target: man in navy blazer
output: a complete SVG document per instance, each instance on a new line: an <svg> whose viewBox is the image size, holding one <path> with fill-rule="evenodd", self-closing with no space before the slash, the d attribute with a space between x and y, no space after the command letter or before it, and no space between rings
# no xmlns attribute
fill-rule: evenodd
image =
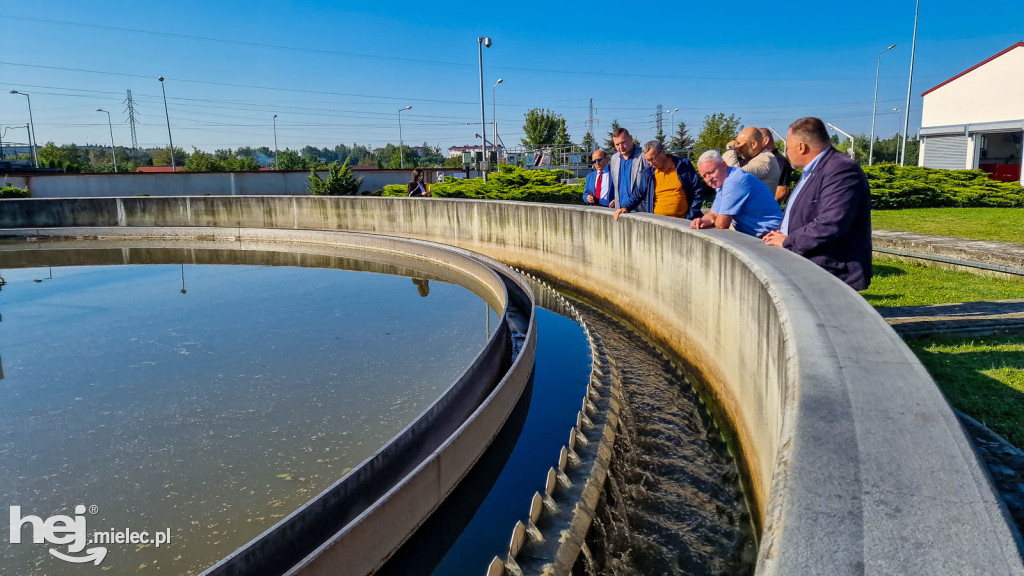
<svg viewBox="0 0 1024 576"><path fill-rule="evenodd" d="M599 149L592 154L592 162L595 170L586 176L583 197L584 204L608 207L615 197L614 188L610 171L608 155L604 150Z"/></svg>
<svg viewBox="0 0 1024 576"><path fill-rule="evenodd" d="M862 170L852 159L833 148L824 124L819 118L800 118L790 126L786 140L786 153L793 166L803 170L801 178L789 199L780 230L764 235L765 244L784 247L809 259L839 278L856 290L864 290L869 286L872 275L871 258L870 190L868 182Z"/></svg>

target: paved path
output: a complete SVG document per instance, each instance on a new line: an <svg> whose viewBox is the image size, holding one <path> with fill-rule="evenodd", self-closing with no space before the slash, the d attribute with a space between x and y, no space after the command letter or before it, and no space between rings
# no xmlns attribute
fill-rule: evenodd
<svg viewBox="0 0 1024 576"><path fill-rule="evenodd" d="M993 301L882 308L876 308L877 312L904 338L936 333L946 335L969 335L990 333L1004 331L1024 331L1024 299Z"/></svg>
<svg viewBox="0 0 1024 576"><path fill-rule="evenodd" d="M954 265L961 265L1018 275L1024 275L1024 244L1017 244L975 240L913 233L882 230L874 230L872 234L873 247L875 252L922 258Z"/></svg>

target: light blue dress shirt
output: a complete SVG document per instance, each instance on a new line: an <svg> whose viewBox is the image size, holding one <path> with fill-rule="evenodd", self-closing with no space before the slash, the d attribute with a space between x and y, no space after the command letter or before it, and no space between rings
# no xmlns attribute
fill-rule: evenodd
<svg viewBox="0 0 1024 576"><path fill-rule="evenodd" d="M788 201L780 229L780 233L789 236L789 220L791 209L799 193L812 174L815 167L827 149L817 155L803 170L799 181Z"/></svg>

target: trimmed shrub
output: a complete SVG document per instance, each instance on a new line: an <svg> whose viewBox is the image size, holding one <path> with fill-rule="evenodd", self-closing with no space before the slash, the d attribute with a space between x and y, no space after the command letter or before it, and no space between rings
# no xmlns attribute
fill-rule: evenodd
<svg viewBox="0 0 1024 576"><path fill-rule="evenodd" d="M404 197L408 196L408 190L407 185L397 184L391 184L385 186L381 195L385 197Z"/></svg>
<svg viewBox="0 0 1024 576"><path fill-rule="evenodd" d="M934 207L1024 207L1024 189L1017 183L992 181L982 170L946 170L908 166L902 167L891 164L862 167L870 183L873 209L927 208Z"/></svg>
<svg viewBox="0 0 1024 576"><path fill-rule="evenodd" d="M498 172L490 175L486 184L481 178L458 180L447 176L444 182L432 184L430 190L432 197L509 200L566 204L580 204L583 188L582 184L570 185L562 184L561 179L571 178L571 173L565 170L528 170L515 165L498 165Z"/></svg>
<svg viewBox="0 0 1024 576"><path fill-rule="evenodd" d="M0 190L0 198L25 198L30 197L29 189L25 188L22 188L9 185L4 185Z"/></svg>

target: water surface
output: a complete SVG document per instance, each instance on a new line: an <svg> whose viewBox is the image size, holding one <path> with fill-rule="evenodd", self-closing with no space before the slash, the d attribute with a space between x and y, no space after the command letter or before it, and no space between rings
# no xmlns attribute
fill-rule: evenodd
<svg viewBox="0 0 1024 576"><path fill-rule="evenodd" d="M164 547L113 544L100 568L107 574L198 573L266 529L341 477L409 423L463 372L487 339L487 322L497 318L481 299L463 288L434 280L333 269L253 266L134 265L1 269L7 284L0 292L0 362L0 504L22 506L22 515L72 514L75 504L96 505L97 513L85 515L89 531L131 528L137 531L171 529L172 542ZM11 544L5 529L2 541L4 574L81 574L86 568L58 560L47 553L48 544ZM0 253L0 268L17 259L9 253Z"/></svg>

